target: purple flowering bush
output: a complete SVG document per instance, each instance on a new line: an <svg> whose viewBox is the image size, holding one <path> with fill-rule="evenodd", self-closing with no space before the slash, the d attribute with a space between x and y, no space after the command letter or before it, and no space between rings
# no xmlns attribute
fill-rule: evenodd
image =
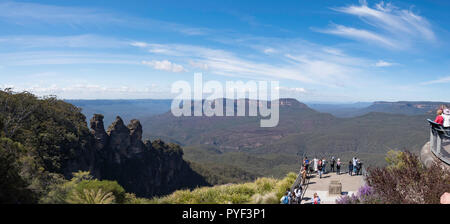
<svg viewBox="0 0 450 224"><path fill-rule="evenodd" d="M353 194L351 196L347 195L341 196L340 198L336 199L336 204L359 204L359 200L357 196Z"/></svg>
<svg viewBox="0 0 450 224"><path fill-rule="evenodd" d="M341 197L336 200L336 204L370 204L379 203L375 194L373 188L367 185L365 185L359 188L357 193L350 196L349 195L345 195Z"/></svg>
<svg viewBox="0 0 450 224"><path fill-rule="evenodd" d="M421 162L418 156L407 151L404 151L399 154L397 163L387 167L379 168L369 168L366 180L367 184L372 187L379 198L383 203L392 204L439 204L441 195L450 189L450 171L444 168L439 160L437 160L429 167L425 167Z"/></svg>
<svg viewBox="0 0 450 224"><path fill-rule="evenodd" d="M436 160L431 167L425 167L421 162L418 156L407 151L402 152L395 152L394 156L389 157L394 159L388 161L390 165L386 167L378 168L369 167L367 175L365 179L367 185L361 187L355 195L346 195L336 200L336 204L429 204L439 204L441 195L450 189L450 171L442 167L441 162Z"/></svg>

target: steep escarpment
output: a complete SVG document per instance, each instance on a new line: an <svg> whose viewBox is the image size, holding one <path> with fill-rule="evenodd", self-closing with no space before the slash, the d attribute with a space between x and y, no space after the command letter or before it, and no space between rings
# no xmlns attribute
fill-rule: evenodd
<svg viewBox="0 0 450 224"><path fill-rule="evenodd" d="M160 140L142 142L142 126L138 120L133 120L126 126L121 118L117 117L115 121L110 125L106 132L104 129L103 120L103 116L96 113L90 121L91 124L92 144L94 152L89 169L94 176L100 179L107 179L116 180L128 191L136 193L139 196L147 197L157 195L166 194L180 188L190 188L207 184L203 177L193 171L188 163L183 160L183 151L178 145L172 144L167 144Z"/></svg>

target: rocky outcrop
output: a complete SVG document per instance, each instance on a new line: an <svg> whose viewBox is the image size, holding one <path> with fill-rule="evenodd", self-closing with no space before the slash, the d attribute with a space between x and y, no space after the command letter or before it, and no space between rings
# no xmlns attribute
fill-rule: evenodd
<svg viewBox="0 0 450 224"><path fill-rule="evenodd" d="M128 153L127 151L130 145L130 131L124 124L123 120L119 117L116 118L116 119L107 130L107 134L109 135L109 140L108 145L110 150L112 150L115 156L115 158L116 162L120 164L121 160L121 158L128 157Z"/></svg>
<svg viewBox="0 0 450 224"><path fill-rule="evenodd" d="M128 126L128 128L130 131L130 144L129 153L132 154L138 154L143 152L143 150L145 147L144 143L142 141L142 135L143 133L142 126L139 120L133 119Z"/></svg>
<svg viewBox="0 0 450 224"><path fill-rule="evenodd" d="M190 165L183 159L183 151L178 145L172 144L167 144L159 139L152 142L148 140L142 141L143 130L139 120L133 120L126 126L121 118L117 117L115 121L109 126L107 131L104 131L103 116L96 113L90 121L90 132L92 140L91 149L76 158L85 158L82 163L79 161L69 161L71 172L88 169L95 178L102 179L115 180L124 187L127 192L132 192L141 197L149 197L167 194L179 189L209 185L204 178L191 169ZM78 167L77 164L84 164Z"/></svg>
<svg viewBox="0 0 450 224"><path fill-rule="evenodd" d="M108 142L108 136L106 132L105 131L103 121L103 115L99 114L94 114L94 115L90 121L91 134L93 135L95 143L95 148L99 149L100 150L106 147L106 146Z"/></svg>

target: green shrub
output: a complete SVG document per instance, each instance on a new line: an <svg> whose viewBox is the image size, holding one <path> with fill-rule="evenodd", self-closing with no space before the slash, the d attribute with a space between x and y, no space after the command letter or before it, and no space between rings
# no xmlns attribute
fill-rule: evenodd
<svg viewBox="0 0 450 224"><path fill-rule="evenodd" d="M83 180L88 181L93 179L93 178L88 171L80 171L73 174L73 178L69 181L65 179L60 175L52 178L53 183L49 185L49 192L41 198L39 202L43 204L64 204L69 203L69 195L78 184Z"/></svg>
<svg viewBox="0 0 450 224"><path fill-rule="evenodd" d="M278 204L280 199L278 198L275 192L271 192L263 195L261 194L255 194L252 198L251 203L254 204Z"/></svg>
<svg viewBox="0 0 450 224"><path fill-rule="evenodd" d="M110 204L114 203L115 199L115 198L112 192L104 192L100 187L98 190L90 189L83 189L83 192L81 192L75 191L68 200L69 203L74 204Z"/></svg>
<svg viewBox="0 0 450 224"><path fill-rule="evenodd" d="M277 198L280 198L285 194L286 190L290 188L294 183L297 177L297 174L296 174L292 172L288 173L287 177L277 183L276 188L276 194Z"/></svg>
<svg viewBox="0 0 450 224"><path fill-rule="evenodd" d="M276 184L277 180L272 178L258 178L255 182L257 188L257 192L261 193L265 193L269 192L273 190Z"/></svg>
<svg viewBox="0 0 450 224"><path fill-rule="evenodd" d="M115 199L113 201L120 204L125 203L125 192L124 188L119 185L116 181L102 180L103 181L97 180L82 180L81 182L76 185L70 194L69 198L69 202L73 201L73 198L78 196L80 195L84 195L88 193L97 192L100 190L104 193L110 193L110 192L114 195Z"/></svg>
<svg viewBox="0 0 450 224"><path fill-rule="evenodd" d="M250 203L255 204L278 204L281 197L278 197L280 191L283 195L286 189L287 188L291 187L297 177L295 173L289 173L284 179L280 180L269 178L260 178L253 182L240 184L231 184L209 187L203 187L192 190L180 190L166 196L160 198L156 197L147 201L148 203L161 204L246 204Z"/></svg>
<svg viewBox="0 0 450 224"><path fill-rule="evenodd" d="M152 202L148 199L144 198L140 198L136 197L136 195L132 193L126 193L125 196L125 204L149 204Z"/></svg>

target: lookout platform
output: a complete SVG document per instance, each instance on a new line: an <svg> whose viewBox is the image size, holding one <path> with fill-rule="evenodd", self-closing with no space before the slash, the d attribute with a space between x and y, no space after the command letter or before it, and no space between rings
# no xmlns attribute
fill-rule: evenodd
<svg viewBox="0 0 450 224"><path fill-rule="evenodd" d="M422 148L422 149L420 153L420 158L422 162L425 166L430 167L433 161L435 161L437 159L442 161L441 165L447 168L450 169L450 164L448 164L441 160L439 157L432 153L432 151L430 149L430 142L427 142ZM443 142L441 150L441 156L445 158L449 158L450 160L450 141L446 142Z"/></svg>
<svg viewBox="0 0 450 224"><path fill-rule="evenodd" d="M427 121L430 125L430 141L425 144L422 148L420 154L420 158L422 162L425 166L430 167L434 161L440 161L443 163L439 163L444 167L450 169L450 131L441 127L440 125L430 120Z"/></svg>
<svg viewBox="0 0 450 224"><path fill-rule="evenodd" d="M336 199L344 195L356 194L359 188L365 184L364 176L360 175L356 176L351 176L347 173L341 173L339 176L335 173L326 173L328 174L323 174L321 179L317 174L310 174L309 182L304 187L306 191L305 192L303 197L302 204L311 204L314 193L317 193L321 200L321 204L335 204ZM342 191L341 195L328 195L328 188L332 180L338 180L342 185Z"/></svg>

